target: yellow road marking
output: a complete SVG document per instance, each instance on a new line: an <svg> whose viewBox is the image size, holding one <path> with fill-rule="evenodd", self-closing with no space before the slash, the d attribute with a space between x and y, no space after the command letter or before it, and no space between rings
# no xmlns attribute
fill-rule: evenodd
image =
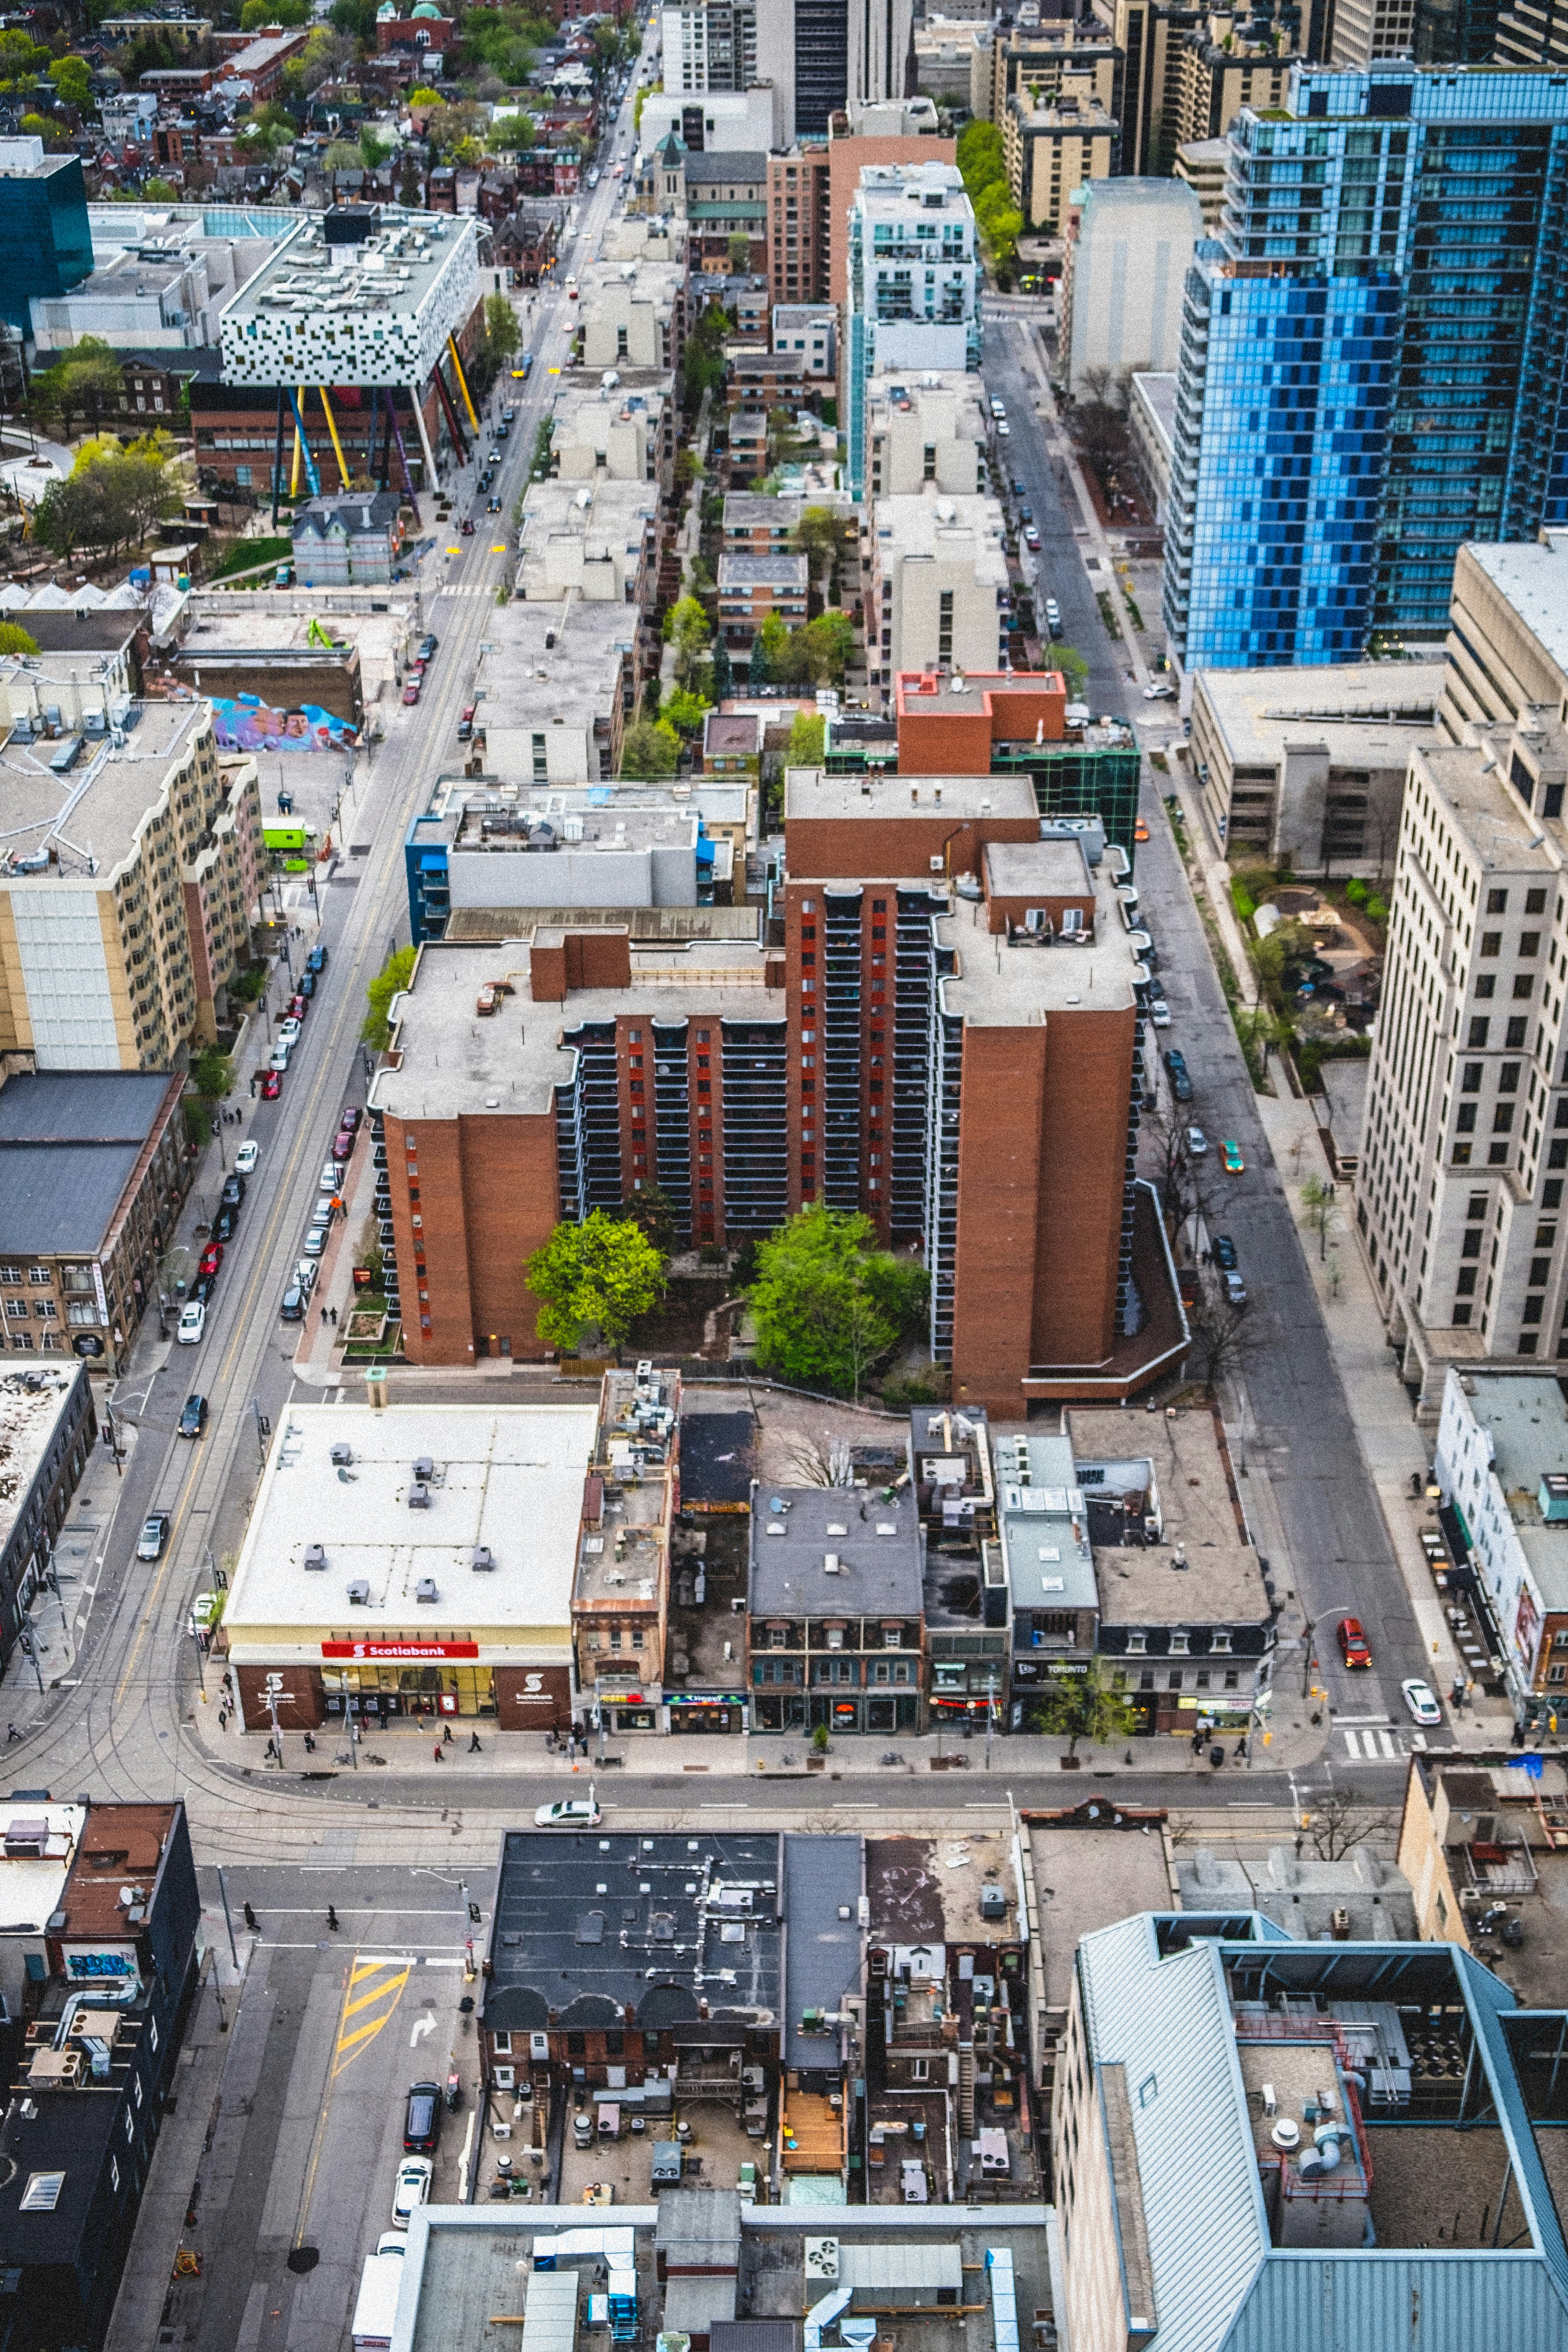
<svg viewBox="0 0 1568 2352"><path fill-rule="evenodd" d="M382 1973L379 1967L372 1969L355 1969L350 1974L340 2020L330 2079L334 2082L392 2018L412 1970L406 1966L377 1985L374 1990L353 2001L350 1997L367 1976ZM387 2004L382 2013L350 2031L347 2029L350 2017L373 2002L384 1999Z"/></svg>
<svg viewBox="0 0 1568 2352"><path fill-rule="evenodd" d="M383 1981L357 2000L346 2000L342 2014L343 2021L382 1997L389 1989L388 1982ZM351 1993L354 1986L373 1975L383 1976L385 1964L378 1964L372 1968L356 1969L349 1989ZM400 1984L406 1981L409 1970L402 1966L398 1979Z"/></svg>

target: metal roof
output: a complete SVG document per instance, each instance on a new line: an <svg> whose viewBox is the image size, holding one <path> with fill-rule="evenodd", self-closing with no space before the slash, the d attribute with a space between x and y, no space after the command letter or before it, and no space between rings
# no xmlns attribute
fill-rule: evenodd
<svg viewBox="0 0 1568 2352"><path fill-rule="evenodd" d="M155 1129L171 1084L169 1074L103 1073L45 1073L16 1076L0 1092L0 1251L13 1255L94 1254L100 1248L148 1139Z"/></svg>
<svg viewBox="0 0 1568 2352"><path fill-rule="evenodd" d="M1425 2253L1368 2250L1347 2252L1277 2251L1267 2261L1228 2333L1215 2341L1227 2352L1338 2352L1341 2348L1409 2347L1415 2352L1552 2352L1568 2345L1568 2316L1545 2269L1532 2252L1520 2252Z"/></svg>
<svg viewBox="0 0 1568 2352"><path fill-rule="evenodd" d="M786 1993L785 2063L791 2068L837 2067L840 2032L804 2033L800 2021L805 2010L838 2011L844 1995L861 1990L862 1936L857 1916L862 1877L862 1842L858 1836L827 1837L811 1834L785 1835Z"/></svg>

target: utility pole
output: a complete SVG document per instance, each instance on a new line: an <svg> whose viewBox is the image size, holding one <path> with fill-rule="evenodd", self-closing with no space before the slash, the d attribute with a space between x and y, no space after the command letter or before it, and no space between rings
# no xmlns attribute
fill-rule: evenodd
<svg viewBox="0 0 1568 2352"><path fill-rule="evenodd" d="M206 1703L203 1646L201 1630L196 1626L193 1614L189 1622L188 1629L192 1641L196 1661L199 1687L203 1705Z"/></svg>
<svg viewBox="0 0 1568 2352"><path fill-rule="evenodd" d="M271 1722L277 1769L282 1769L281 1731L277 1706L277 1694L269 1687L266 1696Z"/></svg>
<svg viewBox="0 0 1568 2352"><path fill-rule="evenodd" d="M253 1397L252 1409L255 1421L261 1465L265 1467L267 1457L267 1439L270 1433L270 1419L262 1413L258 1399Z"/></svg>
<svg viewBox="0 0 1568 2352"><path fill-rule="evenodd" d="M19 1642L24 1653L33 1664L40 1696L45 1695L45 1686L30 1618L25 1618L19 1635Z"/></svg>
<svg viewBox="0 0 1568 2352"><path fill-rule="evenodd" d="M237 1974L238 1969L237 1950L225 1883L224 1866L220 1864L217 1871L221 1896L231 1948L231 1958Z"/></svg>
<svg viewBox="0 0 1568 2352"><path fill-rule="evenodd" d="M987 1696L987 1718L985 1769L988 1773L991 1769L993 1735L996 1711L996 1679L994 1669L988 1683Z"/></svg>

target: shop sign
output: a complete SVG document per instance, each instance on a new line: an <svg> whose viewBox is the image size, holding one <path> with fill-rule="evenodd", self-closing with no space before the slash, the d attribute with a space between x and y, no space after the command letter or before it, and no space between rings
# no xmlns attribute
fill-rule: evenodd
<svg viewBox="0 0 1568 2352"><path fill-rule="evenodd" d="M110 1319L106 1290L100 1264L94 1260L91 1268L96 1305L99 1322L107 1325Z"/></svg>
<svg viewBox="0 0 1568 2352"><path fill-rule="evenodd" d="M670 1695L669 1704L674 1707L689 1706L739 1706L745 1704L745 1694L737 1692L722 1693L685 1693Z"/></svg>
<svg viewBox="0 0 1568 2352"><path fill-rule="evenodd" d="M477 1659L479 1649L477 1642L394 1643L368 1640L361 1642L322 1642L320 1651L322 1657L352 1661L402 1660L420 1662L450 1659Z"/></svg>

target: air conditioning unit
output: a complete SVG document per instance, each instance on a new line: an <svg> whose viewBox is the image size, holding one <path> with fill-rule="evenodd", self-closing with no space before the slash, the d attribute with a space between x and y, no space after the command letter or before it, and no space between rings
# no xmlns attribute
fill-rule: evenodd
<svg viewBox="0 0 1568 2352"><path fill-rule="evenodd" d="M324 1571L328 1564L324 1547L317 1542L307 1546L303 1560L305 1570L314 1571Z"/></svg>
<svg viewBox="0 0 1568 2352"><path fill-rule="evenodd" d="M408 1505L411 1509L428 1509L430 1506L430 1495L428 1487L422 1484L416 1484L410 1487L408 1497Z"/></svg>
<svg viewBox="0 0 1568 2352"><path fill-rule="evenodd" d="M471 1568L476 1571L489 1571L495 1569L496 1563L493 1552L487 1546L478 1546L474 1549L471 1558Z"/></svg>
<svg viewBox="0 0 1568 2352"><path fill-rule="evenodd" d="M368 1580L356 1580L348 1584L347 1595L350 1604L355 1606L369 1606L371 1595Z"/></svg>
<svg viewBox="0 0 1568 2352"><path fill-rule="evenodd" d="M330 1450L330 1460L335 1465L347 1466L351 1464L353 1457L351 1446L347 1442L340 1441L332 1444Z"/></svg>
<svg viewBox="0 0 1568 2352"><path fill-rule="evenodd" d="M418 1457L413 1466L413 1475L414 1480L421 1484L428 1485L434 1481L435 1470L434 1460L429 1457Z"/></svg>
<svg viewBox="0 0 1568 2352"><path fill-rule="evenodd" d="M418 1604L435 1605L439 1598L437 1587L434 1579L424 1578L416 1582L414 1598Z"/></svg>

